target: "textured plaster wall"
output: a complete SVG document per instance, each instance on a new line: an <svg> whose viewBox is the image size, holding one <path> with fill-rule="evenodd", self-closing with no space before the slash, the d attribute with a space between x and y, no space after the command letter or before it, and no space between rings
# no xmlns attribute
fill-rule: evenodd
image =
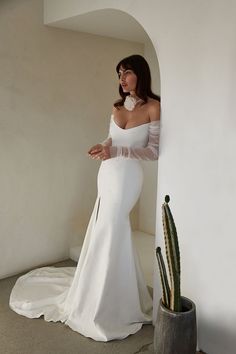
<svg viewBox="0 0 236 354"><path fill-rule="evenodd" d="M23 271L32 267L68 258L69 246L82 242L95 199L97 186L96 177L100 162L89 159L86 154L90 146L105 139L107 135L112 103L117 97L117 78L114 65L124 56L134 52L143 53L143 45L128 41L118 40L45 26L43 22L43 2L36 0L1 0L0 6L0 163L0 278ZM138 207L132 215L133 227L137 228Z"/></svg>

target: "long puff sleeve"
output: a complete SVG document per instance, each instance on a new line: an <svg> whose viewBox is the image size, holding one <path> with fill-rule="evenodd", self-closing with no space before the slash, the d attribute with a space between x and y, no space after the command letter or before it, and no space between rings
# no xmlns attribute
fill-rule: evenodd
<svg viewBox="0 0 236 354"><path fill-rule="evenodd" d="M159 148L160 126L160 120L150 121L148 132L148 141L147 146L143 147L134 147L116 146L112 146L112 144L109 148L111 157L116 157L121 156L133 159L146 160L157 160L159 156Z"/></svg>

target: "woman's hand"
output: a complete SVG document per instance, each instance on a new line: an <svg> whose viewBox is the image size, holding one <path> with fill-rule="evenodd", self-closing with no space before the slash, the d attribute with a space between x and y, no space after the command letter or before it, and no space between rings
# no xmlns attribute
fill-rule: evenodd
<svg viewBox="0 0 236 354"><path fill-rule="evenodd" d="M110 154L109 146L104 146L101 144L96 144L95 146L91 147L89 151L88 152L89 156L93 159L98 159L105 160L110 158L111 157Z"/></svg>
<svg viewBox="0 0 236 354"><path fill-rule="evenodd" d="M89 149L88 154L90 155L92 154L101 152L103 148L103 145L101 144L97 144L93 146Z"/></svg>

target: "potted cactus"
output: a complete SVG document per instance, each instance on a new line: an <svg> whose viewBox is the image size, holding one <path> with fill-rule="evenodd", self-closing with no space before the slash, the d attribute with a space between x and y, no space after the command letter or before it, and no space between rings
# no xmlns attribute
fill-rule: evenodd
<svg viewBox="0 0 236 354"><path fill-rule="evenodd" d="M196 311L195 304L189 299L181 295L180 278L180 256L177 232L172 214L168 204L170 200L169 196L166 194L164 203L162 206L162 218L164 233L166 255L169 272L170 286L168 279L165 265L160 247L156 247L156 255L158 263L163 293L159 303L157 318L154 333L154 348L155 354L195 354L196 352L197 333L196 322Z"/></svg>

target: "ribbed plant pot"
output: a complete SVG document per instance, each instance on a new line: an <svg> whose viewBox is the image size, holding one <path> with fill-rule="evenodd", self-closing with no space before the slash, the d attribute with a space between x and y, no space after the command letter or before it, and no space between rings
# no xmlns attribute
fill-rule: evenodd
<svg viewBox="0 0 236 354"><path fill-rule="evenodd" d="M160 299L154 333L154 354L196 354L197 337L196 314L196 308L194 303L189 299L185 297L181 296L182 306L182 312L175 312L168 309L162 304L162 300Z"/></svg>

